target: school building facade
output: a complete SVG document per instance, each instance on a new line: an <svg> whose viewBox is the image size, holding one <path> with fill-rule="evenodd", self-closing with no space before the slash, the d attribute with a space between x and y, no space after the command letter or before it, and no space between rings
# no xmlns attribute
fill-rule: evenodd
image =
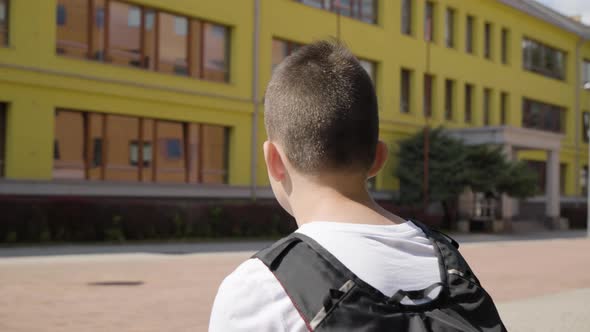
<svg viewBox="0 0 590 332"><path fill-rule="evenodd" d="M541 175L542 187L547 187L547 200L556 201L584 196L589 155L583 115L590 111L590 75L590 28L528 0L217 0L0 0L0 196L76 196L232 198L271 197L261 149L265 136L263 121L263 92L275 65L299 46L333 35L345 41L374 80L379 100L382 138L395 152L396 143L428 125L443 126L472 141L507 145L507 153L528 161ZM394 174L394 156L372 185L379 196L384 199L399 188ZM552 205L549 215L559 214L559 203Z"/></svg>

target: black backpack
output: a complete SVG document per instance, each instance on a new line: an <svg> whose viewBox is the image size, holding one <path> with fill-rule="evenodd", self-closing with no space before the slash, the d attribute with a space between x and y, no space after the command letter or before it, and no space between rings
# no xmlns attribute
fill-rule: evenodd
<svg viewBox="0 0 590 332"><path fill-rule="evenodd" d="M491 297L484 289L458 250L459 244L445 234L432 230L417 222L413 222L423 230L432 243L438 258L442 281L423 290L399 291L391 297L387 297L378 290L361 280L325 249L312 239L302 234L294 233L257 253L254 257L260 259L277 278L305 322L309 331L482 331L506 331ZM424 304L408 305L400 303L404 298L417 299L423 298L436 287L441 287L439 295L433 300Z"/></svg>

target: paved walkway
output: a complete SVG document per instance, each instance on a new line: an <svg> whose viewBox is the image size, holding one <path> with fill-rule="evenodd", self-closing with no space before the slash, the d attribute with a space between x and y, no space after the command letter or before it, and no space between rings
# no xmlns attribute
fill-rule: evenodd
<svg viewBox="0 0 590 332"><path fill-rule="evenodd" d="M68 255L34 256L26 255L25 249L0 249L0 296L0 331L28 332L43 331L206 331L212 302L220 281L241 262L249 257L254 250L234 252L214 252L206 250L180 255L176 244L171 247L147 245L140 253L112 253L79 254L63 249ZM590 295L590 239L569 236L565 238L531 241L498 241L465 243L461 250L496 301L510 331L590 331L590 309L587 300ZM230 245L220 244L223 250L254 246L263 243L239 243ZM157 253L168 250L168 254Z"/></svg>

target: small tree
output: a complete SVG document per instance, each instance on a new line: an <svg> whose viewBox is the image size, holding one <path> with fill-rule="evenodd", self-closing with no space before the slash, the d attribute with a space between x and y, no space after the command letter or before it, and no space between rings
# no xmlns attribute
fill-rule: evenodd
<svg viewBox="0 0 590 332"><path fill-rule="evenodd" d="M441 202L445 215L445 223L448 227L451 220L450 211L450 205L455 204L459 196L467 187L476 192L482 192L497 197L505 193L513 197L522 198L529 197L535 194L537 181L536 174L530 170L524 162L507 160L500 147L484 145L468 146L461 141L446 134L442 128L437 128L430 131L429 136L428 173L428 200ZM400 182L400 204L415 204L423 201L424 157L424 131L420 131L413 136L401 142L397 156L398 164L394 172Z"/></svg>

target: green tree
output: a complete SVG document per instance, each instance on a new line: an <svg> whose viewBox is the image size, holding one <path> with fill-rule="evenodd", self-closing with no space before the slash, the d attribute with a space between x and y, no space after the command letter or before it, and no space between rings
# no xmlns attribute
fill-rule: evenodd
<svg viewBox="0 0 590 332"><path fill-rule="evenodd" d="M499 197L503 192L513 197L521 198L530 197L536 193L537 177L524 162L508 160L502 152L502 147L485 145L467 146L460 140L454 138L445 133L444 129L440 127L429 131L428 198L430 202L441 202L445 213L445 224L450 225L450 206L456 203L458 197L467 187L476 192L483 192L494 197ZM398 164L394 171L400 182L400 194L399 201L403 204L416 204L423 201L424 157L424 131L420 131L411 137L401 142L397 155Z"/></svg>

